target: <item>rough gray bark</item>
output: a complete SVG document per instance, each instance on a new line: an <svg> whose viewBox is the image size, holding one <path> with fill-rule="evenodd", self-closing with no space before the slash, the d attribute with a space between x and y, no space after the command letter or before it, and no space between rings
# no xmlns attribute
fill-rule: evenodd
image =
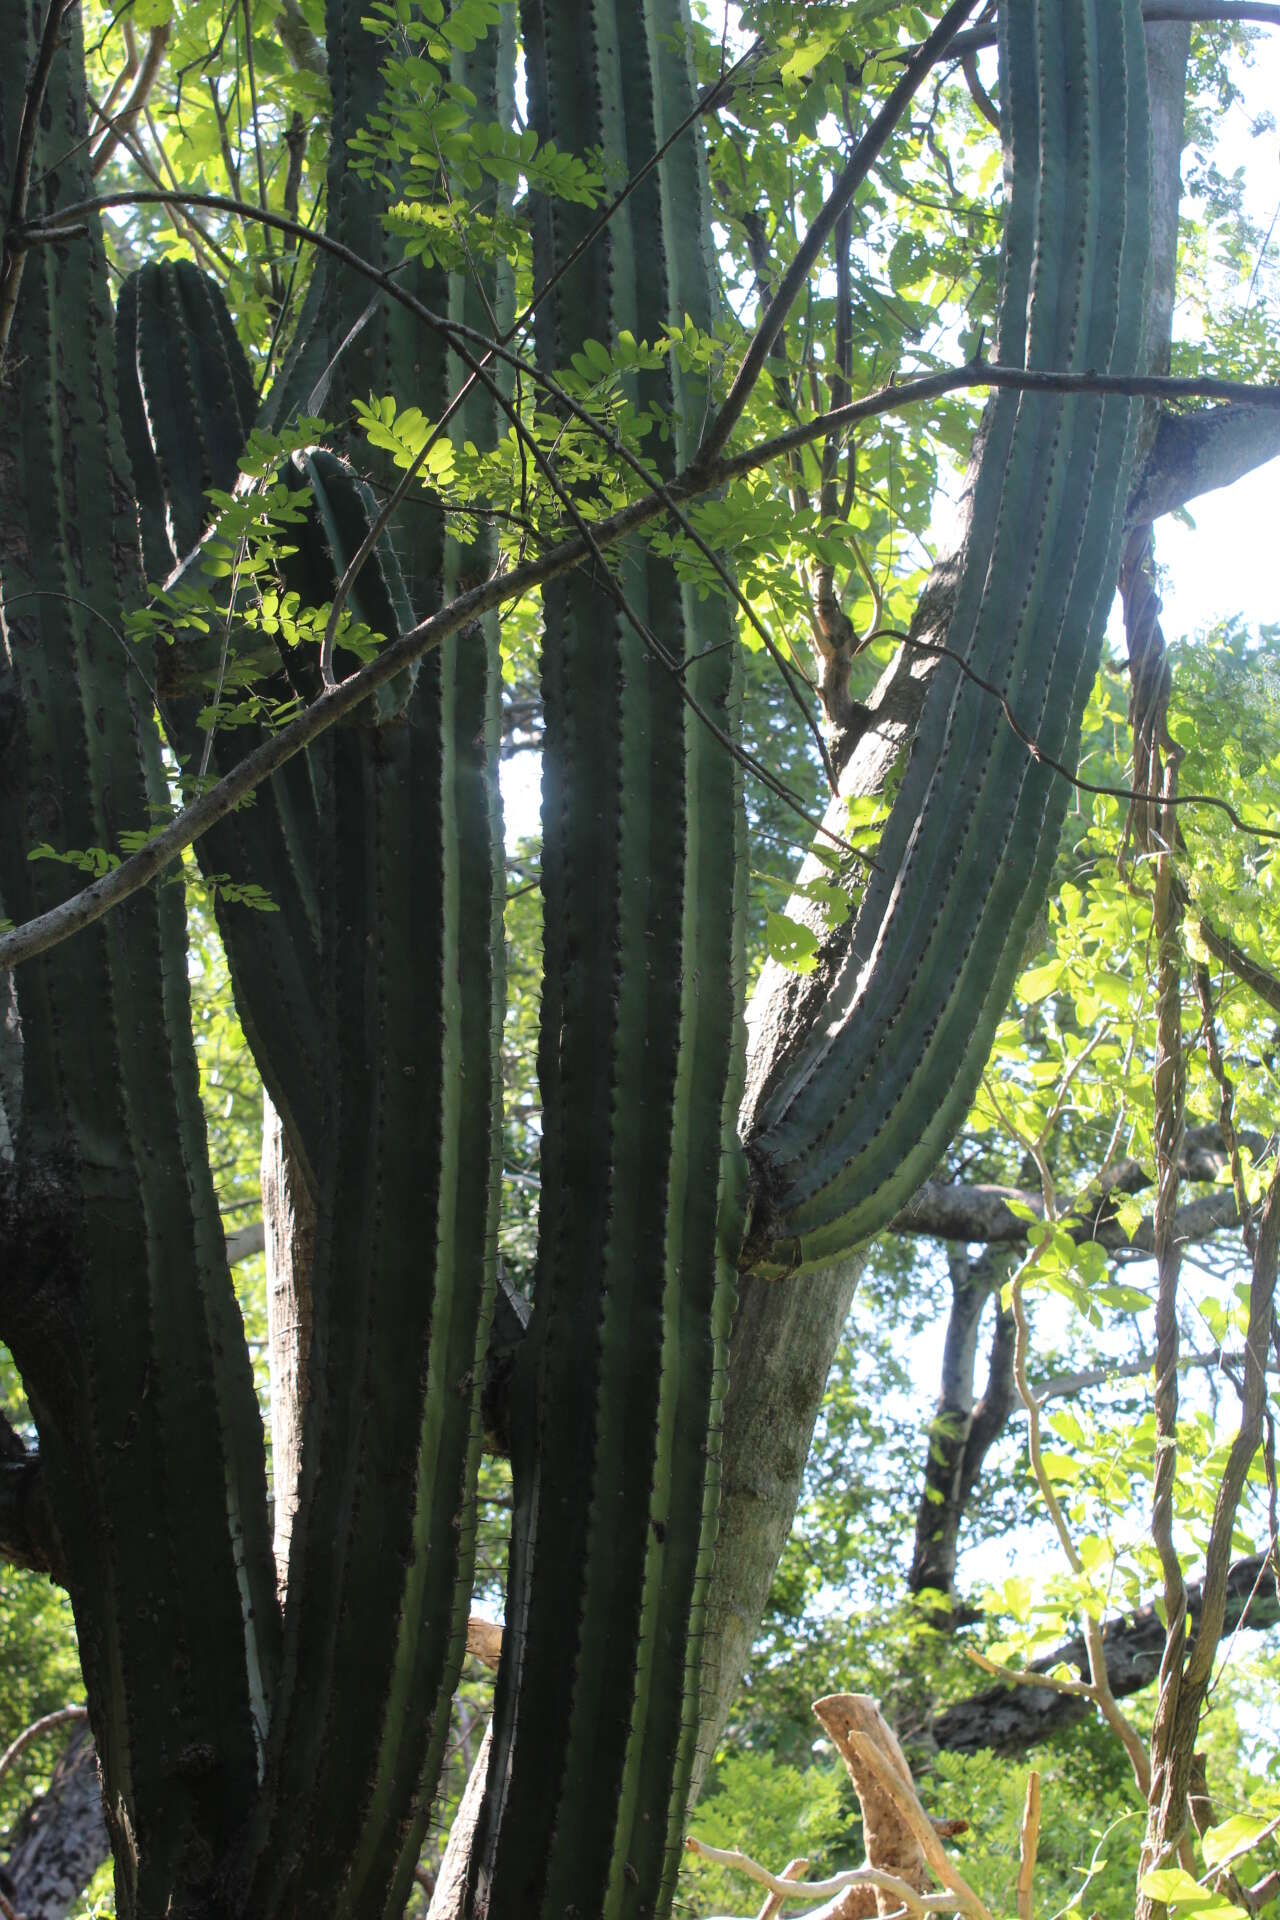
<svg viewBox="0 0 1280 1920"><path fill-rule="evenodd" d="M715 1572L709 1591L699 1746L693 1785L694 1798L738 1689L779 1558L791 1528L813 1432L826 1381L865 1258L861 1252L796 1284L767 1282L748 1275L742 1279L730 1350L730 1382L723 1439L720 1521Z"/></svg>
<svg viewBox="0 0 1280 1920"><path fill-rule="evenodd" d="M1185 414L1163 413L1129 508L1130 523L1147 523L1178 508L1200 495L1223 488L1280 455L1280 415L1275 410L1246 404L1231 404Z"/></svg>
<svg viewBox="0 0 1280 1920"><path fill-rule="evenodd" d="M22 1920L63 1920L109 1851L95 1748L87 1726L71 1739L57 1764L48 1791L25 1810L10 1837L7 1869L14 1891L7 1897Z"/></svg>
<svg viewBox="0 0 1280 1920"><path fill-rule="evenodd" d="M932 1181L924 1183L887 1229L903 1236L922 1236L955 1242L1013 1246L1025 1243L1028 1221L1013 1210L1023 1206L1038 1216L1042 1209L1041 1195L1032 1190L979 1183L963 1184ZM1141 1220L1131 1240L1114 1215L1118 1199L1140 1192L1152 1185L1152 1170L1129 1159L1116 1163L1091 1195L1074 1234L1081 1240L1094 1240L1111 1251L1151 1252L1151 1218ZM1188 1128L1180 1165L1180 1178L1192 1182L1217 1182L1228 1161L1217 1125L1208 1125ZM1238 1224L1233 1194L1226 1188L1217 1188L1214 1193L1192 1201L1178 1213L1178 1229L1188 1241ZM1257 1152L1264 1145L1256 1134L1247 1143Z"/></svg>
<svg viewBox="0 0 1280 1920"><path fill-rule="evenodd" d="M454 1920L464 1906L473 1843L487 1778L492 1729L490 1724L486 1729L455 1817L433 1891L427 1920Z"/></svg>
<svg viewBox="0 0 1280 1920"><path fill-rule="evenodd" d="M929 1722L927 1736L937 1748L963 1752L1018 1753L1091 1717L1095 1710L1089 1701L1035 1686L998 1684L944 1709ZM1104 1624L1108 1679L1116 1698L1131 1696L1158 1678L1165 1641L1165 1630L1152 1604ZM1280 1624L1280 1604L1272 1571L1264 1555L1239 1560L1228 1577L1225 1631L1231 1633L1239 1624L1256 1631ZM1088 1660L1083 1640L1076 1637L1031 1663L1031 1672L1046 1672L1067 1663L1088 1679ZM1198 1584L1189 1588L1189 1610L1193 1624L1199 1620L1203 1588Z"/></svg>

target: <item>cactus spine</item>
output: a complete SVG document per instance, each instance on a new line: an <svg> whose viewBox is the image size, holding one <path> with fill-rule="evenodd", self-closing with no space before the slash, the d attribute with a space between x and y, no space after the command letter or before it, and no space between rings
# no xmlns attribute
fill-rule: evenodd
<svg viewBox="0 0 1280 1920"><path fill-rule="evenodd" d="M375 713L335 731L261 793L249 814L208 837L208 864L262 884L281 909L269 922L232 904L219 913L246 1033L318 1193L311 1403L307 1410L279 1689L243 1896L255 1915L293 1914L314 1900L349 1916L401 1912L444 1747L470 1597L479 1392L494 1272L502 861L496 793L497 631L493 621L427 659ZM199 377L226 325L218 300L177 310L165 269L140 277L123 314L121 362L135 448L146 426L138 493L147 506L147 445L178 444L158 467L167 526L195 524L210 465L193 457L213 435L197 433L183 465L181 422L225 417L231 392ZM438 417L447 398L445 346L385 304L342 349L369 298L367 284L326 267L306 311L291 365L265 417L280 426L318 405L341 422L352 394L388 388ZM441 518L416 497L380 542L353 589L350 610L378 633L395 634L435 608L463 568L489 565L488 552L445 542ZM328 39L334 100L328 231L378 258L386 188L364 189L348 170L345 142L380 100L382 51L350 6L330 5ZM339 457L318 449L294 461L288 483L308 486L313 503L285 577L308 604L325 603L372 523L376 500ZM504 35L458 58L458 78L494 113ZM318 691L314 659L281 645L277 696ZM162 367L148 350L148 316L163 299L185 349ZM460 413L453 432L489 446L497 427L484 392ZM416 267L413 289L437 308L478 297ZM169 728L195 751L195 700L183 689L168 704ZM214 765L233 764L252 729L215 735ZM209 647L194 649L186 670L210 678ZM385 487L397 477L389 461L365 462ZM489 304L505 296L490 274Z"/></svg>
<svg viewBox="0 0 1280 1920"><path fill-rule="evenodd" d="M314 1349L281 1671L250 1855L235 1871L254 1914L294 1913L315 1898L349 1915L402 1910L448 1728L470 1594L478 1391L494 1273L501 953L501 825L496 803L497 633L493 621L429 659L374 716L338 730L264 789L248 815L225 822L201 851L211 869L258 881L281 911L265 917L223 904L219 914L246 1032L321 1200L313 1292ZM241 372L221 297L190 269L153 268L132 279L121 304L118 369L150 571L167 572L204 524L203 488L230 485L248 423ZM350 392L385 384L437 414L445 404L446 357L441 341L407 333L403 314L374 316L356 355L337 352L368 289L329 272L268 420L283 425L313 398L316 359L325 375L324 410L342 419ZM351 593L351 612L376 631L395 634L432 609L464 568L489 566L484 539L471 551L444 540L440 519L415 501L375 550ZM317 449L295 460L284 477L313 501L285 579L310 604L326 602L373 520L375 499L339 457ZM346 172L344 140L379 99L381 51L350 8L332 7L329 28L335 103L329 230L376 253L385 191L364 192ZM197 712L217 671L218 639L189 645L164 680L170 735L198 751ZM457 61L481 113L494 112L510 36L496 36ZM314 659L284 646L268 686L280 698L317 691ZM483 391L461 411L453 431L483 447L496 437L492 404ZM215 733L212 766L233 764L254 728ZM415 289L437 306L480 298L438 276ZM501 308L505 291L491 274L486 296ZM396 548L412 560L410 600Z"/></svg>
<svg viewBox="0 0 1280 1920"><path fill-rule="evenodd" d="M885 1222L925 1175L966 1112L1012 984L1027 928L1044 894L1068 795L1065 782L1027 754L990 696L944 661L932 685L848 953L827 998L824 1016L782 1065L760 1106L751 1145L761 1197L748 1254L763 1271L786 1272L832 1260ZM1044 0L1000 11L1007 212L998 357L1015 365L1134 372L1142 365L1148 181L1144 55L1138 6L1101 0ZM1005 393L994 402L948 643L982 678L997 683L1048 754L1071 764L1116 573L1118 530L1134 440L1130 402Z"/></svg>

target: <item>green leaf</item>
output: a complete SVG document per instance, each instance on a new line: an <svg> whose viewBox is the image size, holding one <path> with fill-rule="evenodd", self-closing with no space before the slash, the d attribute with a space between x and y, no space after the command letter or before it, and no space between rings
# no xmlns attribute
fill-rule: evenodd
<svg viewBox="0 0 1280 1920"><path fill-rule="evenodd" d="M1131 1242L1144 1216L1142 1205L1134 1196L1126 1196L1115 1208L1115 1217L1127 1239Z"/></svg>
<svg viewBox="0 0 1280 1920"><path fill-rule="evenodd" d="M766 942L770 957L789 970L802 974L811 973L816 966L818 942L812 931L801 923L780 912L769 911L766 922Z"/></svg>
<svg viewBox="0 0 1280 1920"><path fill-rule="evenodd" d="M1028 1005L1035 1004L1047 997L1057 986L1063 971L1062 960L1054 959L1042 965L1030 969L1023 974L1018 983L1019 997Z"/></svg>
<svg viewBox="0 0 1280 1920"><path fill-rule="evenodd" d="M1214 1896L1183 1869L1174 1867L1149 1871L1140 1882L1140 1891L1159 1901L1198 1906L1210 1903Z"/></svg>
<svg viewBox="0 0 1280 1920"><path fill-rule="evenodd" d="M1266 1819L1246 1814L1236 1814L1225 1821L1206 1830L1202 1838L1202 1850L1207 1866L1216 1867L1231 1854L1248 1850L1255 1845L1272 1823Z"/></svg>

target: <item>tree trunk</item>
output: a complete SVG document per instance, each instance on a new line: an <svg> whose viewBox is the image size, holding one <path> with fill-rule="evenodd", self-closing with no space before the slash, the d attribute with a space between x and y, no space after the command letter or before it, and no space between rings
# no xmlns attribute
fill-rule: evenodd
<svg viewBox="0 0 1280 1920"><path fill-rule="evenodd" d="M974 1381L978 1332L987 1302L1005 1279L1008 1260L988 1251L972 1263L960 1247L948 1248L953 1301L945 1335L941 1391L930 1429L908 1586L912 1592L933 1591L953 1601L959 1534L966 1506L979 1478L985 1457L1007 1422L1014 1400L1012 1314L997 1301L986 1391L975 1406Z"/></svg>
<svg viewBox="0 0 1280 1920"><path fill-rule="evenodd" d="M63 1920L109 1852L97 1759L91 1732L85 1725L71 1739L56 1766L48 1790L26 1809L14 1827L6 1867L13 1888L7 1897L21 1920Z"/></svg>
<svg viewBox="0 0 1280 1920"><path fill-rule="evenodd" d="M1091 1717L1095 1710L1088 1700L1047 1689L1024 1685L994 1685L941 1711L929 1724L928 1737L940 1748L961 1752L1018 1753ZM1103 1626L1109 1685L1117 1699L1129 1696L1156 1681L1165 1644L1165 1629L1152 1603L1132 1614L1114 1619ZM1239 1560L1229 1575L1224 1631L1231 1632L1241 1625L1257 1631L1280 1623L1280 1603L1265 1555ZM1083 1639L1076 1637L1030 1663L1029 1672L1047 1672L1064 1663L1088 1677L1088 1661ZM1199 1617L1203 1589L1197 1584L1188 1590L1189 1616L1193 1624Z"/></svg>

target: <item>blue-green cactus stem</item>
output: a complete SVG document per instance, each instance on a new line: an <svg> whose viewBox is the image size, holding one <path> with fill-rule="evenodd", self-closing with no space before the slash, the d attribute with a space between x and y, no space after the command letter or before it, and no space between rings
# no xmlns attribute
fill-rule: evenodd
<svg viewBox="0 0 1280 1920"><path fill-rule="evenodd" d="M125 280L116 308L117 385L123 430L137 497L144 572L149 581L162 582L195 547L210 518L206 497L209 488L231 491L257 408L253 375L232 324L220 287L189 261L147 265Z"/></svg>
<svg viewBox="0 0 1280 1920"><path fill-rule="evenodd" d="M661 1900L681 1828L697 1693L690 1647L705 1576L715 1481L709 1436L720 1394L734 1232L726 1180L736 1163L725 1132L736 1040L735 919L738 831L733 763L688 709L678 683L601 587L576 576L545 591L543 827L545 974L540 1071L544 1124L539 1258L531 1333L518 1366L515 1535L490 1777L490 1823L481 1839L477 1895L492 1916L532 1912L642 1913ZM599 5L526 7L523 18L533 125L566 152L602 149L607 185L617 186L651 155L660 136L654 89L657 60L679 61L684 101L690 98L680 10ZM539 313L538 354L558 366L588 339L657 338L667 323L714 312L704 258L667 232L678 199L680 226L698 228L698 165L682 150L666 182L660 168L633 192L599 244L563 275ZM697 697L732 728L734 649L714 646L731 631L724 603L695 604L666 562L633 545L616 556L616 574L632 609L674 659L699 654ZM590 216L560 202L535 206L535 285L547 282L586 230ZM634 381L630 398L676 416L666 472L702 418L703 395L663 374ZM662 103L675 124L679 97Z"/></svg>
<svg viewBox="0 0 1280 1920"><path fill-rule="evenodd" d="M752 1145L762 1177L762 1203L750 1250L760 1267L781 1271L834 1259L892 1215L940 1152L971 1098L1043 887L1065 809L1066 784L1027 754L991 697L943 663L932 686L849 952L828 999L828 1016L784 1064L761 1104ZM1012 164L1002 292L1000 352L1035 365L1131 371L1141 363L1146 231L1145 67L1129 9L1048 2L1002 18L1002 93ZM947 644L1001 691L1050 756L1072 755L1099 646L1114 563L1114 531L1132 449L1129 402L1005 394L992 405L967 550ZM941 767L962 769L958 790L950 772L943 802ZM1034 143L1039 169L1022 164Z"/></svg>
<svg viewBox="0 0 1280 1920"><path fill-rule="evenodd" d="M314 1350L290 1572L282 1685L245 1904L264 1920L319 1904L353 1920L401 1913L447 1735L449 1702L460 1670L472 1577L480 1386L494 1281L500 1092L502 838L496 784L499 665L495 622L444 647L399 684L394 701L312 750L318 809L319 981L327 1079L316 1170L320 1209L313 1282ZM351 612L383 632L429 613L463 573L493 564L486 539L470 550L445 541L440 511L416 487L352 594ZM437 419L446 405L449 368L440 340L415 330L399 309L372 317L333 373L325 408L341 419L347 394L388 391ZM334 455L313 453L300 468L317 502L291 566L340 573L369 526L376 498ZM382 49L356 25L357 9L329 9L338 143L378 105ZM510 85L510 34L484 41L454 64L482 115ZM385 245L376 219L386 201L345 178L331 183L330 232L365 223L362 252ZM495 445L499 427L488 395L473 394L451 429L481 447ZM474 317L473 293L412 268L423 297ZM352 451L383 497L400 475L389 461ZM485 310L510 311L510 289L486 270ZM294 663L294 684L304 693L315 661ZM346 313L340 302L323 323L332 330Z"/></svg>
<svg viewBox="0 0 1280 1920"><path fill-rule="evenodd" d="M22 1104L13 1184L4 1201L0 1328L27 1380L74 1605L118 1863L117 1908L122 1916L158 1916L199 1894L215 1853L245 1821L256 1785L255 1722L265 1715L274 1678L276 1625L261 1430L208 1171L187 1005L185 928L179 893L138 896L107 922L18 970L17 991L24 1036ZM0 885L9 911L22 918L56 904L79 882L64 865L25 857L32 845L117 848L122 832L147 828L165 790L147 693L118 640L122 613L139 593L133 513L110 386L111 318L100 235L94 230L31 255L18 302L7 383L7 458L0 476L3 775L0 779ZM73 11L51 77L36 153L36 206L42 218L88 193L79 19ZM2 39L16 72L29 68L39 10L5 0ZM0 94L0 156L13 154L20 88Z"/></svg>

